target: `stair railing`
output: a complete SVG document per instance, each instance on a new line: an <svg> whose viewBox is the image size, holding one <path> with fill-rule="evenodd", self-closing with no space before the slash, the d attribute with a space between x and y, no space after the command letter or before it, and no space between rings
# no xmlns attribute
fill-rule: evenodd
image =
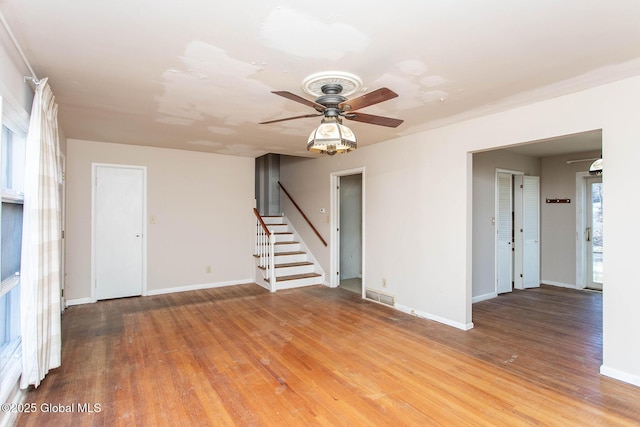
<svg viewBox="0 0 640 427"><path fill-rule="evenodd" d="M254 213L257 219L256 224L255 255L258 259L259 267L265 270L266 277L269 282L269 287L271 292L275 292L276 288L276 281L274 265L275 265L275 235L270 231L256 208L254 208Z"/></svg>
<svg viewBox="0 0 640 427"><path fill-rule="evenodd" d="M289 199L302 216L324 245L324 246L328 246L327 242L325 241L318 231L311 222L299 206L293 199L292 197L280 182L278 182L278 184L285 194Z"/></svg>

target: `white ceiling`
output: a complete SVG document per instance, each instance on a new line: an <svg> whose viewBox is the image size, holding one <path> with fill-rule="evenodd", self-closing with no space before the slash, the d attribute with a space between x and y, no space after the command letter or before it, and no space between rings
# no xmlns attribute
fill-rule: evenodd
<svg viewBox="0 0 640 427"><path fill-rule="evenodd" d="M39 78L48 77L58 103L60 124L68 138L175 148L256 157L269 152L307 156L306 139L320 118L309 118L265 125L258 122L315 112L311 108L269 93L274 90L285 90L312 99L301 89L303 78L317 72L334 70L357 74L363 82L363 93L385 86L398 93L399 97L361 111L406 120L396 129L353 122L348 123L364 146L459 120L575 91L640 73L640 0L521 0L397 0L392 2L260 0L246 1L183 0L0 0L0 8Z"/></svg>

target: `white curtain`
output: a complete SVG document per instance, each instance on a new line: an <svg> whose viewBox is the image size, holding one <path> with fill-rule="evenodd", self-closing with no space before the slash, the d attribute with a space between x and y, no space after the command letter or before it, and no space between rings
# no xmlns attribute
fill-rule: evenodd
<svg viewBox="0 0 640 427"><path fill-rule="evenodd" d="M21 268L21 323L22 345L22 374L20 387L24 389L31 385L38 386L49 370L61 365L61 212L58 181L60 176L58 128L57 121L57 105L46 78L37 83L27 136L24 192L23 241Z"/></svg>

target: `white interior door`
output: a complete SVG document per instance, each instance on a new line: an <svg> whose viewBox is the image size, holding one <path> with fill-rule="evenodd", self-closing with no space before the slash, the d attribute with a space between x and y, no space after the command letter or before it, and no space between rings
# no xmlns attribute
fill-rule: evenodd
<svg viewBox="0 0 640 427"><path fill-rule="evenodd" d="M539 177L531 176L522 176L522 183L523 187L522 192L522 217L523 221L522 228L522 284L524 288L531 288L540 286L540 215Z"/></svg>
<svg viewBox="0 0 640 427"><path fill-rule="evenodd" d="M497 195L496 218L496 289L497 293L511 292L512 288L512 220L512 174L497 171L496 182Z"/></svg>
<svg viewBox="0 0 640 427"><path fill-rule="evenodd" d="M94 257L95 299L99 300L141 295L143 290L143 253L145 205L145 168L104 165L94 165Z"/></svg>

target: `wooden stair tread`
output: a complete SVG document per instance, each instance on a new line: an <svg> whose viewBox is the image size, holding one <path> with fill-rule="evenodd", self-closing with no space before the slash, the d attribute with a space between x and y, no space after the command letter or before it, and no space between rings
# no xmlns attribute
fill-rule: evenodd
<svg viewBox="0 0 640 427"><path fill-rule="evenodd" d="M297 255L306 254L306 252L302 251L289 251L287 252L277 252L274 254L275 256L288 255ZM260 255L254 254L252 255L256 258L260 257L258 256Z"/></svg>
<svg viewBox="0 0 640 427"><path fill-rule="evenodd" d="M276 264L275 267L276 268L297 267L300 266L304 266L313 265L313 263L311 262L295 262L293 263L288 263Z"/></svg>
<svg viewBox="0 0 640 427"><path fill-rule="evenodd" d="M293 241L286 241L282 242L275 242L275 245L281 245L294 244L298 244L301 242Z"/></svg>
<svg viewBox="0 0 640 427"><path fill-rule="evenodd" d="M299 279L310 278L315 277L319 277L322 275L318 273L305 273L303 274L290 275L286 276L276 277L276 281L285 281Z"/></svg>
<svg viewBox="0 0 640 427"><path fill-rule="evenodd" d="M287 252L278 252L273 255L276 256L280 256L295 255L299 255L306 254L306 252L302 251L291 251ZM253 254L253 257L258 258L259 258L259 255L255 254Z"/></svg>
<svg viewBox="0 0 640 427"><path fill-rule="evenodd" d="M291 251L289 252L281 252L275 253L275 256L290 255L297 255L306 254L306 252L302 251Z"/></svg>
<svg viewBox="0 0 640 427"><path fill-rule="evenodd" d="M285 281L300 279L311 278L321 277L321 274L315 273L303 273L305 274L300 274L284 276L276 277L276 282L280 282ZM268 278L264 279L268 282L270 282Z"/></svg>
<svg viewBox="0 0 640 427"><path fill-rule="evenodd" d="M293 263L288 263L276 264L275 267L276 269L279 268L298 267L314 265L313 264L312 262L295 262ZM266 270L266 267L261 266L257 267L262 270Z"/></svg>

